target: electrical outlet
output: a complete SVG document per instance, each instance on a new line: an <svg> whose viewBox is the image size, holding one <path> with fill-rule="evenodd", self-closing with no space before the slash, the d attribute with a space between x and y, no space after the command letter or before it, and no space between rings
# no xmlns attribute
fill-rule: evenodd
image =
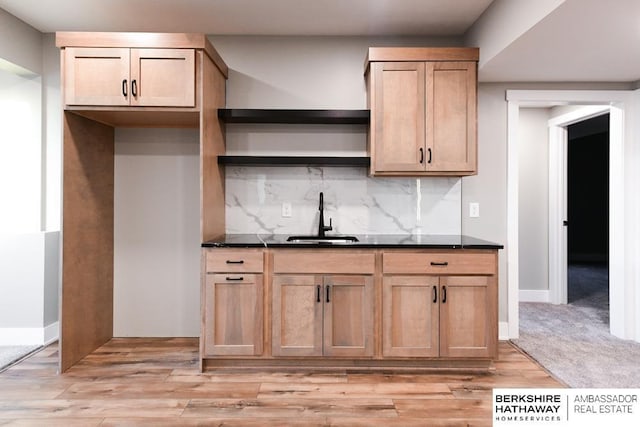
<svg viewBox="0 0 640 427"><path fill-rule="evenodd" d="M282 217L286 217L287 218L292 216L292 204L289 202L283 202L282 205L282 211L281 213Z"/></svg>
<svg viewBox="0 0 640 427"><path fill-rule="evenodd" d="M479 207L479 203L475 202L471 202L470 204L469 202L469 217L474 218L476 218L480 216Z"/></svg>

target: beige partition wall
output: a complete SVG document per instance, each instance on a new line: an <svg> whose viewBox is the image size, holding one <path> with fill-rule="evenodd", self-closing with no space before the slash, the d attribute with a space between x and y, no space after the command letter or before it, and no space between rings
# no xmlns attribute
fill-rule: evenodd
<svg viewBox="0 0 640 427"><path fill-rule="evenodd" d="M112 337L113 325L113 205L114 183L114 131L111 127L68 112L64 112L63 181L63 230L62 273L63 289L61 297L60 326L61 330L60 343L61 372Z"/></svg>

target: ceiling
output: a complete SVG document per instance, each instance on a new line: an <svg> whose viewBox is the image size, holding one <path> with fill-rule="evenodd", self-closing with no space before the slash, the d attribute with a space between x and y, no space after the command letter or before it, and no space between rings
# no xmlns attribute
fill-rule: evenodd
<svg viewBox="0 0 640 427"><path fill-rule="evenodd" d="M59 31L113 31L198 32L215 35L354 36L418 36L458 38L463 44L481 47L480 80L488 82L640 82L640 0L404 0L0 0L0 7L43 33Z"/></svg>

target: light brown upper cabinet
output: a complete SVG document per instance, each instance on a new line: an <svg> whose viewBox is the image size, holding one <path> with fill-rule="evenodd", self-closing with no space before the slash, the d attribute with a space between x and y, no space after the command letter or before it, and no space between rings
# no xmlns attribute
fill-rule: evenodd
<svg viewBox="0 0 640 427"><path fill-rule="evenodd" d="M134 106L157 107L195 107L195 49L170 49L124 48L98 47L94 48L76 47L65 48L64 68L65 103L69 105L84 106Z"/></svg>
<svg viewBox="0 0 640 427"><path fill-rule="evenodd" d="M477 71L478 49L472 48L370 48L365 70L368 93L368 106L372 112L368 143L372 175L405 176L447 175L460 176L477 174Z"/></svg>

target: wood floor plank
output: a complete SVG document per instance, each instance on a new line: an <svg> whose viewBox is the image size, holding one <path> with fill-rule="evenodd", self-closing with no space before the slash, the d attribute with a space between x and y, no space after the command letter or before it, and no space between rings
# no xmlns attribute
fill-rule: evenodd
<svg viewBox="0 0 640 427"><path fill-rule="evenodd" d="M58 397L62 399L94 399L98 398L105 399L136 399L143 395L147 399L161 399L170 396L175 399L222 398L256 399L260 387L260 383L242 383L233 385L217 383L191 383L169 382L146 382L129 381L120 383L79 383L71 386Z"/></svg>
<svg viewBox="0 0 640 427"><path fill-rule="evenodd" d="M189 400L165 399L136 399L132 400L122 399L98 399L88 400L84 399L78 400L56 399L42 400L35 399L31 400L24 400L0 401L0 418L4 419L11 418L44 418L61 417L65 418L86 417L157 417L167 416L171 417L180 416L187 405Z"/></svg>
<svg viewBox="0 0 640 427"><path fill-rule="evenodd" d="M58 347L54 344L0 374L0 426L161 426L289 426L414 427L427 425L436 427L491 426L492 389L496 387L563 387L552 376L510 343L501 341L495 369L487 372L435 371L427 373L348 373L344 370L331 372L244 371L240 370L213 371L201 374L198 368L198 340L191 338L145 339L126 338L111 340L62 375L57 375Z"/></svg>
<svg viewBox="0 0 640 427"><path fill-rule="evenodd" d="M378 418L388 418L398 417L392 399L370 398L366 399L356 398L343 399L335 398L323 398L311 399L283 397L278 399L231 400L225 399L195 399L190 402L183 413L183 417L213 417L236 418L287 418L294 419L298 418L311 419L330 416L337 417L361 417L374 416Z"/></svg>
<svg viewBox="0 0 640 427"><path fill-rule="evenodd" d="M173 371L166 381L174 382L193 382L200 383L204 382L223 383L239 383L248 382L271 383L348 383L348 377L346 373L337 373L333 374L281 372L249 373L228 373L216 374L206 373L202 374L193 370L178 369Z"/></svg>
<svg viewBox="0 0 640 427"><path fill-rule="evenodd" d="M410 398L433 399L453 398L450 389L444 384L434 383L404 383L336 384L285 384L265 383L261 385L258 397L262 399L277 399L283 397L299 397L324 399L333 398L351 398L349 399L374 397L383 398Z"/></svg>
<svg viewBox="0 0 640 427"><path fill-rule="evenodd" d="M101 426L103 422L103 418L50 418L46 420L46 424L41 418L31 419L4 420L0 418L0 427L80 427L94 427Z"/></svg>
<svg viewBox="0 0 640 427"><path fill-rule="evenodd" d="M470 400L450 399L427 400L415 399L397 399L394 403L399 415L403 417L433 419L482 419L491 418L492 412L492 404L491 400L481 399Z"/></svg>
<svg viewBox="0 0 640 427"><path fill-rule="evenodd" d="M306 418L302 419L288 418L213 418L191 418L180 417L176 418L123 419L115 418L107 418L101 425L101 427L174 427L178 426L185 427L274 427L326 427L329 425L325 418ZM424 427L424 421L421 427Z"/></svg>

